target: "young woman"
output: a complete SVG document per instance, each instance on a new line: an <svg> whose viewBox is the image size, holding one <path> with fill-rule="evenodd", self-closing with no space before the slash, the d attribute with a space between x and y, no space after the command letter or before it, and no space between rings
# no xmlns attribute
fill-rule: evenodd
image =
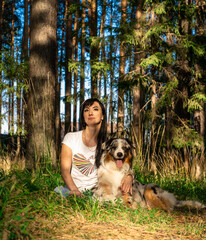
<svg viewBox="0 0 206 240"><path fill-rule="evenodd" d="M97 175L98 159L101 154L101 145L106 139L107 124L106 123L106 111L102 103L98 99L94 98L87 99L82 105L81 110L80 119L83 130L78 132L71 132L66 134L64 138L62 143L61 158L61 174L64 181L66 185L65 187L62 186L55 188L55 191L63 195L63 196L67 196L71 194L75 194L77 196L81 196L85 190L89 190L93 188L97 182ZM131 191L132 187L132 177L129 175L122 184L122 189L125 193ZM95 157L97 160L95 163Z"/></svg>

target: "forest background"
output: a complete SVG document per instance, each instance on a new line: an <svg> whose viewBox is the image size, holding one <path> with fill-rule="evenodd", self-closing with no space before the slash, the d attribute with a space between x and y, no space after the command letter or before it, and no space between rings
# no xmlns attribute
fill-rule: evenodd
<svg viewBox="0 0 206 240"><path fill-rule="evenodd" d="M24 158L26 168L33 168L49 158L54 166L58 163L61 138L65 132L79 130L78 118L80 105L87 97L98 97L103 101L107 110L108 131L110 136L124 136L129 137L136 143L135 158L135 163L140 168L144 168L154 172L160 170L183 173L195 178L205 177L206 162L205 157L206 131L206 71L205 67L206 35L205 19L206 15L206 5L204 0L170 0L162 1L140 0L124 0L120 1L110 0L84 0L78 1L64 0L0 0L0 132L6 124L9 135L1 133L1 162L8 153L12 165L23 165Z"/></svg>

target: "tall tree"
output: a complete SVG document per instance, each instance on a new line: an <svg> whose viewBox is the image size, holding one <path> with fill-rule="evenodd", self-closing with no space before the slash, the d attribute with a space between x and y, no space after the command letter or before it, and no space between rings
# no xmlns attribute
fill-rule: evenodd
<svg viewBox="0 0 206 240"><path fill-rule="evenodd" d="M57 72L56 64L57 42L57 0L33 0L32 4L31 21L30 57L29 62L29 76L30 80L29 85L29 97L27 102L29 111L28 116L27 143L26 155L27 159L26 163L28 168L34 167L41 159L50 157L54 165L56 162L55 127L55 87Z"/></svg>
<svg viewBox="0 0 206 240"><path fill-rule="evenodd" d="M74 28L73 45L73 56L72 60L77 64L78 62L78 33L79 27L78 29L79 15L79 2L78 0L76 7L74 23ZM75 67L74 72L74 86L73 103L73 131L76 131L77 129L77 89L78 71L78 65Z"/></svg>
<svg viewBox="0 0 206 240"><path fill-rule="evenodd" d="M124 90L122 86L121 87L121 82L123 82L125 75L125 50L124 41L121 41L120 44L120 51L119 70L119 77L118 96L118 117L117 121L118 127L118 136L120 136L124 131ZM124 31L126 21L127 13L127 0L122 0L121 5L121 19L120 28Z"/></svg>
<svg viewBox="0 0 206 240"><path fill-rule="evenodd" d="M189 84L191 77L191 70L189 64L189 60L190 56L187 54L189 54L188 49L183 48L179 48L179 50L177 53L178 62L177 63L178 69L177 73L179 82L178 87L179 92L181 93L178 98L176 104L175 111L182 120L186 122L189 118L190 117L185 106L185 101L187 101L189 92ZM185 36L189 34L190 28L190 21L192 21L188 19L187 10L189 6L188 6L190 1L189 0L179 1L179 31L183 38L185 38Z"/></svg>
<svg viewBox="0 0 206 240"><path fill-rule="evenodd" d="M21 58L22 73L22 77L18 77L17 80L16 92L17 104L17 141L16 160L19 157L21 148L21 138L23 127L23 119L25 111L27 94L26 91L27 82L24 82L25 78L26 80L28 76L28 49L29 31L28 22L29 13L28 15L29 2L28 0L24 0L24 23L22 39ZM23 90L22 88L23 85Z"/></svg>
<svg viewBox="0 0 206 240"><path fill-rule="evenodd" d="M143 58L143 50L141 44L142 31L141 24L141 19L143 10L144 0L143 0L136 2L136 7L135 22L136 20L135 27L135 34L138 38L139 40L139 44L135 46L134 51L134 68L137 81L133 88L133 117L134 139L137 146L140 146L141 140L140 127L141 129L141 119L140 115L141 105L141 93L142 95L141 86L141 75L143 70L140 66L141 59ZM137 149L138 153L140 149Z"/></svg>
<svg viewBox="0 0 206 240"><path fill-rule="evenodd" d="M14 134L14 76L12 76L9 80L9 121L8 130L11 134L12 135ZM15 28L14 23L15 25L15 0L12 0L12 11L11 28L11 61L15 62L14 61L14 44ZM13 136L12 138L12 142L14 141ZM13 142L12 146L14 144Z"/></svg>
<svg viewBox="0 0 206 240"><path fill-rule="evenodd" d="M192 58L194 62L194 68L196 72L195 77L194 93L191 100L195 101L197 105L194 111L194 127L200 137L201 141L201 145L200 149L200 154L196 154L197 157L193 163L192 172L193 177L200 178L206 166L205 152L206 140L206 88L204 83L206 75L205 64L204 65L205 59L205 55L195 56ZM199 46L203 46L205 43L205 35L204 24L205 26L204 19L205 17L203 1L195 1L195 7L196 11L195 16L195 31L196 35L195 40ZM200 84L195 84L198 82Z"/></svg>
<svg viewBox="0 0 206 240"><path fill-rule="evenodd" d="M100 59L101 63L105 62L105 43L104 38L105 22L106 10L107 0L105 0L102 4L102 10L101 21L99 31L99 40L100 38L99 44L99 48L98 46L99 52L101 52L100 56L101 60ZM106 77L106 70L105 68L102 72L101 69L98 73L98 82L99 90L98 97L101 98L102 86L102 77L104 81L104 96L105 100L107 99L106 88L106 82L107 84Z"/></svg>
<svg viewBox="0 0 206 240"><path fill-rule="evenodd" d="M4 4L4 0L0 0L0 34L1 32L0 37L0 66L2 62L2 53L3 37L2 31L3 29L3 20ZM1 134L2 118L2 89L1 85L2 81L2 71L0 68L0 134Z"/></svg>
<svg viewBox="0 0 206 240"><path fill-rule="evenodd" d="M156 142L157 142L156 138L158 138L157 133L158 132L156 128L156 110L157 100L156 102L157 95L156 88L157 83L156 83L158 72L157 68L154 66L152 66L151 69L151 130L150 128L151 134L151 144L150 148L151 164L151 170L154 172L156 172L157 168L156 157L155 152L156 154ZM155 54L156 51L158 51L158 39L157 39L154 34L152 37L151 35L151 53L154 54ZM159 20L154 11L155 10L152 10L151 15L151 23L152 27L154 26L156 21L158 22Z"/></svg>
<svg viewBox="0 0 206 240"><path fill-rule="evenodd" d="M56 66L57 72L56 70L55 87L56 91L55 92L56 96L55 94L55 137L56 151L57 157L59 157L61 149L60 147L61 141L61 120L60 113L61 95L60 87L61 83L62 60L63 56L63 51L64 47L63 47L65 32L64 23L64 19L63 19L61 27L62 27L62 39L58 38L58 34L57 37L57 42L60 41L60 46L57 46L56 49ZM58 22L60 9L58 5L59 2L57 2L57 25L58 27ZM63 13L63 16L65 16L65 3L63 9L64 9ZM59 67L58 62L60 62L61 63ZM58 66L60 69L60 71L58 71ZM60 57L58 53L58 52L60 52Z"/></svg>
<svg viewBox="0 0 206 240"><path fill-rule="evenodd" d="M113 0L111 0L110 7L110 33L109 50L110 48L109 55L110 73L110 96L109 109L109 113L108 122L110 119L110 133L113 134L113 129L114 131L113 124L114 117L113 108L113 94L114 76L114 67L112 55L113 51L113 36L112 32L113 20Z"/></svg>
<svg viewBox="0 0 206 240"><path fill-rule="evenodd" d="M30 0L24 0L24 26L23 30L22 47L22 62L27 65L29 57L28 58L29 50L28 44L29 42L29 4ZM24 129L27 129L27 119L28 115L27 106L28 93L26 88L25 86L23 89L23 100L22 106L23 104L22 111L22 115L21 113L22 118L21 120L22 124L24 127ZM28 84L27 79L27 78L25 78L25 82L24 83L26 87ZM28 72L26 73L28 76ZM27 72L28 70L28 69L26 70Z"/></svg>
<svg viewBox="0 0 206 240"><path fill-rule="evenodd" d="M71 130L71 93L72 77L72 73L68 68L68 62L71 61L72 57L72 47L73 49L72 42L72 15L70 11L70 9L72 2L71 0L67 0L66 3L66 30L65 57L65 132L69 132L67 131Z"/></svg>
<svg viewBox="0 0 206 240"><path fill-rule="evenodd" d="M81 26L81 66L80 83L80 105L82 104L84 100L85 90L84 86L85 84L85 80L84 82L85 76L85 27L86 29L85 21L86 15L85 11L86 7L85 0L82 0L82 7Z"/></svg>
<svg viewBox="0 0 206 240"><path fill-rule="evenodd" d="M95 68L95 64L97 60L98 61L98 46L96 42L97 34L97 0L88 0L89 6L88 13L90 29L91 46L90 49L90 56L91 74L91 96L93 97L97 97L97 92L98 94L97 88L98 74Z"/></svg>

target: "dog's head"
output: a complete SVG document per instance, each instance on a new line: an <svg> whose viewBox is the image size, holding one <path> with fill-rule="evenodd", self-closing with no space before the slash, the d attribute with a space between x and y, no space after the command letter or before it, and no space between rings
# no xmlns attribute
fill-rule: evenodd
<svg viewBox="0 0 206 240"><path fill-rule="evenodd" d="M128 163L131 168L133 156L132 152L132 148L135 148L133 144L129 139L117 138L112 138L107 141L102 145L102 149L104 153L105 159L103 159L107 162L109 162L113 161L116 165L116 167L120 168L125 164L123 163Z"/></svg>

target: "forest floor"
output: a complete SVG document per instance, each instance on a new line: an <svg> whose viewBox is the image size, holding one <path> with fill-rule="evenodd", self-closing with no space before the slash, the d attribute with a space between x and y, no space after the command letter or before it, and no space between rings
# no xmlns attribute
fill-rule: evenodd
<svg viewBox="0 0 206 240"><path fill-rule="evenodd" d="M33 239L50 239L67 240L71 239L76 240L90 239L94 240L114 240L118 239L122 240L131 239L151 240L156 239L166 240L177 239L199 240L206 239L206 211L196 212L188 212L186 213L178 210L172 213L165 213L161 211L157 211L152 214L154 214L152 222L141 224L137 224L123 217L118 216L113 220L107 220L103 221L95 220L90 220L80 214L76 213L72 216L70 215L66 217L54 216L53 219L41 217L36 222L40 226L33 226L37 231L31 230ZM167 220L163 221L164 217L159 215L165 215ZM157 218L155 222L155 214ZM44 226L44 229L41 227Z"/></svg>
<svg viewBox="0 0 206 240"><path fill-rule="evenodd" d="M6 175L2 171L0 181L0 239L26 239L43 240L47 239L68 240L82 240L86 239L95 240L114 240L118 239L122 240L131 239L150 240L154 239L169 240L175 239L188 240L199 240L206 239L206 209L202 210L183 208L179 208L170 213L161 210L155 209L150 210L139 207L132 209L124 206L121 202L111 203L100 203L92 198L90 192L86 193L83 198L72 197L62 198L53 191L54 187L62 184L61 174L53 172L52 174L48 168L46 173L42 172L31 173L25 170L21 171L15 170ZM206 204L206 186L205 181L201 181L193 182L183 178L176 180L169 182L165 178L161 185L165 184L173 192L177 191L179 199L194 199ZM154 182L154 180L149 181Z"/></svg>
<svg viewBox="0 0 206 240"><path fill-rule="evenodd" d="M69 224L67 223L61 228L56 232L56 236L53 238L60 239L75 239L73 240L87 239L110 240L120 239L124 240L129 239L139 239L143 240L149 239L147 240L158 239L164 240L179 239L186 239L195 240L206 239L206 228L205 231L205 235L197 236L193 234L187 235L186 230L184 234L185 220L183 216L179 216L170 226L161 226L161 225L154 227L153 224L149 225L144 225L138 226L134 224L129 224L125 221L126 222L122 221L118 223L114 223L110 222L100 223L88 222L83 219L73 219ZM191 222L191 218L187 220L192 224L192 221L195 225L197 222L206 222L206 217L200 217L194 216ZM182 229L180 235L179 229Z"/></svg>

